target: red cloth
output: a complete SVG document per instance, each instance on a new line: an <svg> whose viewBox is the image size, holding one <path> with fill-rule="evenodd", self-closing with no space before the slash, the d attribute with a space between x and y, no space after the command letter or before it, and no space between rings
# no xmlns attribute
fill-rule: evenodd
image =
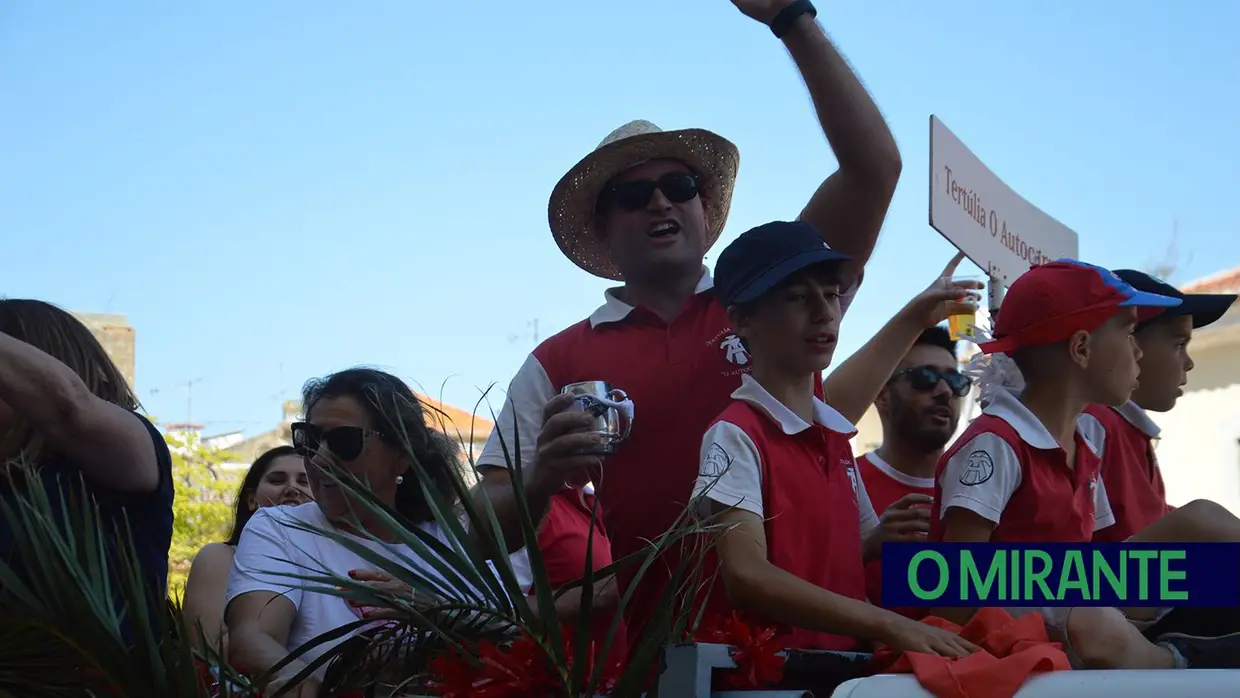
<svg viewBox="0 0 1240 698"><path fill-rule="evenodd" d="M960 633L963 637L985 650L960 659L951 659L923 653L905 653L899 655L885 646L878 649L873 659L880 673L913 673L924 688L939 698L1012 698L1028 677L1043 673L1070 669L1069 661L1060 644L1049 640L1043 617L1038 613L1030 613L1015 619L1001 608L981 608L963 628L937 617L925 618L923 622Z"/></svg>
<svg viewBox="0 0 1240 698"><path fill-rule="evenodd" d="M582 488L563 489L552 497L549 509L538 530L538 541L551 588L556 589L582 578L585 570L587 546L591 547L591 561L594 573L613 563L612 547L601 518L602 509L598 506L591 539L591 508L594 504L594 495L585 493ZM596 652L602 649L614 618L614 613L594 611L591 618L593 639ZM613 638L608 661L621 661L627 655L628 647L625 624L621 621ZM573 637L574 624L564 624L569 638Z"/></svg>

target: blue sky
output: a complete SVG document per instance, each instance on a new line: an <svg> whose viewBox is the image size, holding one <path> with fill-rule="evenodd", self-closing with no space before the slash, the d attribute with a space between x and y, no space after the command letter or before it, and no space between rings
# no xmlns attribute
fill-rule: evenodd
<svg viewBox="0 0 1240 698"><path fill-rule="evenodd" d="M126 313L138 332L137 390L151 412L168 421L187 418L183 382L196 378L192 417L212 431L269 429L304 379L359 363L383 366L458 405L470 406L488 383L505 384L533 345L532 320L543 337L588 315L607 286L562 258L546 227L546 199L559 176L617 125L641 117L667 128L707 127L735 141L743 158L725 243L752 224L793 216L835 165L794 67L771 33L721 0L575 2L271 1L54 3L13 0L0 6L0 295L46 299L73 310ZM865 286L843 326L840 359L937 275L952 250L927 224L928 115L935 113L1012 188L1080 233L1082 257L1111 267L1142 266L1163 256L1179 221L1180 282L1240 264L1239 56L1230 29L1240 25L1240 3L919 2L823 3L820 18L876 96L903 150L905 173Z"/></svg>

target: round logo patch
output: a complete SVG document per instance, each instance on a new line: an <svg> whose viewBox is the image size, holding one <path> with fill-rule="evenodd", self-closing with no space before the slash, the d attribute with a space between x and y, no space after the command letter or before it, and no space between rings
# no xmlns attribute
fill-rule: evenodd
<svg viewBox="0 0 1240 698"><path fill-rule="evenodd" d="M713 478L718 477L724 473L731 464L732 459L725 449L717 443L713 443L708 450L706 456L701 463L700 475L706 477Z"/></svg>
<svg viewBox="0 0 1240 698"><path fill-rule="evenodd" d="M975 486L987 482L994 475L994 464L992 458L987 452L979 450L968 454L966 466L959 479L960 483L966 486Z"/></svg>

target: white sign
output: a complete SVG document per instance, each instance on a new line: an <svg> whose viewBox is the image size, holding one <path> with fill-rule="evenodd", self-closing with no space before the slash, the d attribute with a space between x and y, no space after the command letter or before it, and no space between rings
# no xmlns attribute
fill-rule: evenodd
<svg viewBox="0 0 1240 698"><path fill-rule="evenodd" d="M1077 234L1021 197L994 174L933 114L930 119L930 225L951 242L973 262L1007 287L1017 277L1034 265L1065 257L1077 258L1079 246Z"/></svg>

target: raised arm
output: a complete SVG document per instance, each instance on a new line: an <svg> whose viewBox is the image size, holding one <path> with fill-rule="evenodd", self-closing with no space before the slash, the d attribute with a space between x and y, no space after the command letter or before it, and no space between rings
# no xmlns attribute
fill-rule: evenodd
<svg viewBox="0 0 1240 698"><path fill-rule="evenodd" d="M838 169L821 184L801 214L801 218L818 227L832 248L853 256L854 271L859 274L872 253L902 170L902 162L896 142L882 114L861 81L815 19L815 12L804 12L797 17L784 33L782 39L805 82L822 128L838 163ZM784 9L797 4L791 0L732 0L747 16L770 25Z"/></svg>
<svg viewBox="0 0 1240 698"><path fill-rule="evenodd" d="M72 458L90 481L115 490L146 493L156 490L160 483L159 459L151 431L141 418L126 408L96 397L74 371L54 357L5 333L0 333L0 400L22 417L58 451Z"/></svg>
<svg viewBox="0 0 1240 698"><path fill-rule="evenodd" d="M864 345L832 372L823 383L823 400L853 423L858 422L873 403L922 331L945 320L949 315L960 312L975 313L975 302L960 299L981 286L979 281L948 281L964 257L963 253L958 253L929 287L911 300Z"/></svg>

